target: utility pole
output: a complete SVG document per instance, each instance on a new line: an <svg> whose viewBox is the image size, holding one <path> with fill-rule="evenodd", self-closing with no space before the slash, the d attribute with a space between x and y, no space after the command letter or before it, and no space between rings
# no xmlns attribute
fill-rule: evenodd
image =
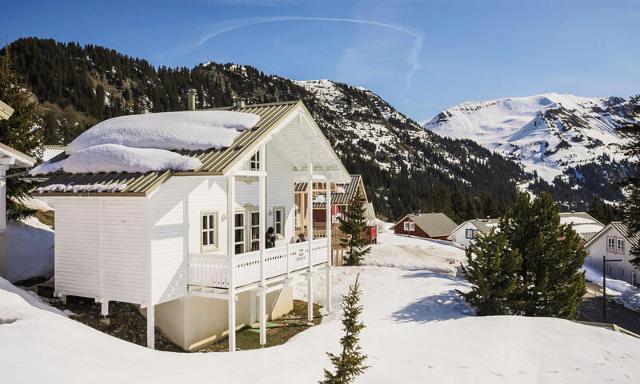
<svg viewBox="0 0 640 384"><path fill-rule="evenodd" d="M602 259L602 276L603 276L602 280L603 302L603 320L606 320L607 313L606 294L606 267L608 262L620 262L624 260L620 259L606 259L606 256L603 256Z"/></svg>

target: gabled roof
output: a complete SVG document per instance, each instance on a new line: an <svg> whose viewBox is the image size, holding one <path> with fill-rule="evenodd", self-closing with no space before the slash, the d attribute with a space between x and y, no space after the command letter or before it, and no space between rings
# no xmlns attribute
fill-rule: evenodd
<svg viewBox="0 0 640 384"><path fill-rule="evenodd" d="M475 218L477 219L468 220L462 223L455 228L452 232L452 234L456 232L464 226L465 224L469 223L476 227L480 233L488 233L491 229L496 228L498 223L499 223L499 219L481 219Z"/></svg>
<svg viewBox="0 0 640 384"><path fill-rule="evenodd" d="M4 144L0 143L0 157L3 157L13 159L13 164L9 165L17 168L30 168L36 163L36 159L15 149Z"/></svg>
<svg viewBox="0 0 640 384"><path fill-rule="evenodd" d="M341 205L347 205L361 192L365 201L368 202L362 177L357 174L351 174L349 183L336 183L337 187L343 188L343 191L338 191L332 192L331 197L332 204ZM307 182L299 182L294 184L294 192L306 192L307 188ZM326 206L324 202L313 203L314 208L320 209Z"/></svg>
<svg viewBox="0 0 640 384"><path fill-rule="evenodd" d="M432 237L437 237L448 236L456 229L457 225L456 223L443 213L424 213L416 215L412 214L407 214L391 228L394 228L408 218L412 221L427 234Z"/></svg>
<svg viewBox="0 0 640 384"><path fill-rule="evenodd" d="M602 223L586 212L563 212L559 214L561 220L561 224L568 224L586 241L590 240L594 236L601 230L604 228L604 224Z"/></svg>
<svg viewBox="0 0 640 384"><path fill-rule="evenodd" d="M637 246L640 242L640 233L638 233L631 235L628 233L628 229L626 225L619 221L615 221L617 222L612 222L606 226L599 232L593 236L585 243L585 247L586 247L593 243L611 228L615 229L618 232L633 246Z"/></svg>
<svg viewBox="0 0 640 384"><path fill-rule="evenodd" d="M49 196L62 195L96 195L143 196L152 191L172 176L205 175L224 175L242 159L255 149L256 145L269 136L292 112L301 108L308 113L302 101L291 101L265 104L249 105L224 109L255 114L260 117L258 123L252 128L241 132L234 140L232 145L226 148L200 151L175 151L185 155L195 157L203 164L193 171L174 172L170 170L144 173L132 173L120 172L89 174L77 174L59 173L54 175L48 180L39 185L38 188L55 185L76 186L99 185L99 190L111 192L73 192L73 188L68 188L70 192L47 192L36 189L32 194ZM53 158L52 161L61 160L67 156L63 153ZM110 191L110 186L119 186L116 191Z"/></svg>

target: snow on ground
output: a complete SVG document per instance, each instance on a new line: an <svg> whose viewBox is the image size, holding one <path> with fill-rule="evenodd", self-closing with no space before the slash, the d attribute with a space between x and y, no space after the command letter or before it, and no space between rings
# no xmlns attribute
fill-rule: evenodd
<svg viewBox="0 0 640 384"><path fill-rule="evenodd" d="M54 265L54 233L52 229L34 217L29 217L19 222L8 222L5 234L5 277L10 281L14 282L36 277L49 277L53 275Z"/></svg>
<svg viewBox="0 0 640 384"><path fill-rule="evenodd" d="M454 277L425 270L364 266L333 268L333 281L335 310L319 325L299 334L283 345L266 349L227 353L187 354L153 351L109 336L79 323L34 307L4 287L0 287L0 326L0 367L3 382L12 383L64 382L69 383L174 383L178 382L289 383L313 383L322 378L322 369L330 366L325 351L337 352L342 333L337 299L360 272L363 307L362 319L366 326L361 335L361 344L368 357L366 364L371 367L358 379L358 383L549 383L599 383L611 381L628 382L638 378L636 361L640 356L640 340L602 328L583 325L560 319L512 317L475 317L456 291L467 291L468 283ZM314 298L324 304L324 270L318 270L314 277ZM295 286L296 297L304 297L307 285L301 278ZM413 260L414 256L399 249L396 258ZM391 239L400 243L408 239Z"/></svg>
<svg viewBox="0 0 640 384"><path fill-rule="evenodd" d="M42 298L33 292L24 290L13 285L8 281L1 277L0 278L0 325L7 322L9 318L7 310L6 314L3 309L8 309L9 305L1 298L6 292L16 294L31 306L43 310L67 317L67 314L55 308L44 302ZM9 300L15 300L14 298Z"/></svg>
<svg viewBox="0 0 640 384"><path fill-rule="evenodd" d="M563 320L514 317L469 317L470 312L454 290L467 288L463 281L430 272L381 267L335 268L335 286L342 290L352 282L358 270L361 274L364 310L362 318L367 326L362 333L362 347L369 357L366 363L372 367L357 381L363 383L411 383L420 382L453 383L467 382L480 383L599 383L611 380L624 381L637 377L636 361L640 356L640 343L637 339L604 329L582 325ZM324 351L336 351L341 334L338 309L319 325L298 335L284 345L272 348L234 353L182 354L153 351L108 336L74 321L32 307L13 293L0 290L0 306L3 319L16 319L0 326L0 368L7 383L63 382L68 383L137 383L142 382L171 383L195 380L242 383L316 383L322 376L322 368L330 366ZM316 296L321 296L322 290L316 290Z"/></svg>
<svg viewBox="0 0 640 384"><path fill-rule="evenodd" d="M453 245L421 238L398 236L392 233L379 232L378 237L378 244L372 247L370 253L365 257L364 265L397 267L409 269L427 269L436 272L455 275L461 264L466 262L465 251Z"/></svg>
<svg viewBox="0 0 640 384"><path fill-rule="evenodd" d="M122 116L106 120L94 126L80 135L66 147L66 152L71 154L95 145L104 144L117 144L130 147L141 148L154 148L170 150L203 150L213 148L229 147L240 131L253 127L260 118L255 114L227 111L181 111L179 112L170 112Z"/></svg>
<svg viewBox="0 0 640 384"><path fill-rule="evenodd" d="M631 310L640 311L640 290L636 287L624 281L608 278L606 280L607 295L612 296L619 302ZM602 286L602 273L590 266L584 265L582 269L585 271L585 279L600 286Z"/></svg>
<svg viewBox="0 0 640 384"><path fill-rule="evenodd" d="M30 175L37 175L53 173L60 171L70 173L128 172L135 173L144 173L152 171L171 170L185 171L195 169L201 165L198 159L162 149L148 148L135 148L114 144L101 144L86 148L72 154L68 158L55 162L47 162L42 164L30 171Z"/></svg>
<svg viewBox="0 0 640 384"><path fill-rule="evenodd" d="M31 197L26 198L22 199L16 199L12 197L12 199L17 201L23 205L27 208L44 212L51 211L54 209L48 204L42 200Z"/></svg>

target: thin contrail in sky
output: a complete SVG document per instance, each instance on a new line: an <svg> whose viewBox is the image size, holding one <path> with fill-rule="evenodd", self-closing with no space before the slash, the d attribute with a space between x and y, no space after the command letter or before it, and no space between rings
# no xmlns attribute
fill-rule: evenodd
<svg viewBox="0 0 640 384"><path fill-rule="evenodd" d="M408 90L416 71L421 68L418 59L423 47L423 36L404 27L375 21L359 19L341 18L312 17L294 16L274 16L272 17L263 17L236 19L219 24L217 29L209 33L204 36L191 46L191 50L197 49L211 39L226 33L258 24L287 21L315 21L351 23L368 25L385 28L405 34L414 39L413 45L407 56L406 60L409 68L405 78L406 88Z"/></svg>

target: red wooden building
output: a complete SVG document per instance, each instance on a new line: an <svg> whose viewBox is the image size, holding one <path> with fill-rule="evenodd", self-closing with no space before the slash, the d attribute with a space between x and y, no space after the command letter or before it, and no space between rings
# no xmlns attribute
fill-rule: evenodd
<svg viewBox="0 0 640 384"><path fill-rule="evenodd" d="M426 213L422 214L408 214L399 221L393 227L394 233L398 235L414 236L419 237L446 240L457 227L456 223L443 213Z"/></svg>

